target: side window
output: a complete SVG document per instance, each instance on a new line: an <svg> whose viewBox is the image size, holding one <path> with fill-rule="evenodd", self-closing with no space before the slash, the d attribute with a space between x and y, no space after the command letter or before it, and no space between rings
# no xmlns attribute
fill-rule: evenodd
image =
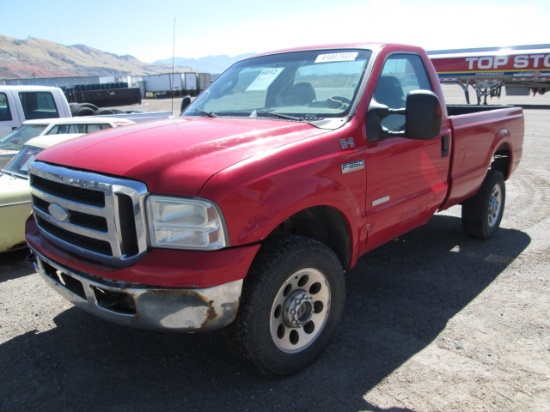
<svg viewBox="0 0 550 412"><path fill-rule="evenodd" d="M406 96L410 91L420 89L431 90L429 80L420 56L413 54L396 54L389 56L385 63L374 94L376 101L391 108L396 109L405 107ZM404 130L405 122L405 115L392 114L382 121L382 126L392 131Z"/></svg>
<svg viewBox="0 0 550 412"><path fill-rule="evenodd" d="M46 134L49 135L62 134L67 133L68 126L66 125L59 125L51 128L49 132Z"/></svg>
<svg viewBox="0 0 550 412"><path fill-rule="evenodd" d="M19 96L26 120L27 119L57 118L59 116L54 99L51 93L47 92L20 92Z"/></svg>
<svg viewBox="0 0 550 412"><path fill-rule="evenodd" d="M12 119L10 109L8 104L7 97L4 93L0 93L0 121L11 121Z"/></svg>
<svg viewBox="0 0 550 412"><path fill-rule="evenodd" d="M88 133L94 132L97 131L102 130L102 125L100 124L88 124L85 132Z"/></svg>

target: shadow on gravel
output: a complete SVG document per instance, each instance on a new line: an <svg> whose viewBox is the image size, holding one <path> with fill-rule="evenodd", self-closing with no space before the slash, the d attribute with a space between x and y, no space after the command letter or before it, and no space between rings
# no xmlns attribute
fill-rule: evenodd
<svg viewBox="0 0 550 412"><path fill-rule="evenodd" d="M26 261L26 259L30 253L29 249L25 248L17 251L11 252L0 253L0 282L11 280L23 276L35 273L32 263Z"/></svg>
<svg viewBox="0 0 550 412"><path fill-rule="evenodd" d="M195 335L158 333L125 328L99 320L75 308L60 313L54 320L57 327L45 333L27 333L0 345L0 410L55 410L74 411L97 410L150 410L221 411L341 411L380 410L365 401L363 396L406 361L427 346L442 332L448 321L485 289L531 242L526 233L502 228L495 239L486 242L474 240L462 234L460 218L436 215L430 223L368 254L347 277L348 299L343 321L332 344L318 362L299 374L283 379L270 379L259 376L235 360L226 348L221 331Z"/></svg>

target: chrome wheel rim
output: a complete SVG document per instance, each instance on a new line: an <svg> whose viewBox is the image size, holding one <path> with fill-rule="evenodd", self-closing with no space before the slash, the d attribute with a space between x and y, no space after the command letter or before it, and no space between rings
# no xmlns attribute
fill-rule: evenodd
<svg viewBox="0 0 550 412"><path fill-rule="evenodd" d="M501 212L502 204L502 191L500 185L495 185L492 190L489 198L488 211L488 219L487 224L488 222L489 227L494 227L497 223Z"/></svg>
<svg viewBox="0 0 550 412"><path fill-rule="evenodd" d="M307 268L296 272L286 280L277 293L271 308L270 319L270 330L272 339L276 347L280 350L287 353L299 352L312 344L321 333L327 321L330 310L331 294L328 282L324 274L317 269Z"/></svg>

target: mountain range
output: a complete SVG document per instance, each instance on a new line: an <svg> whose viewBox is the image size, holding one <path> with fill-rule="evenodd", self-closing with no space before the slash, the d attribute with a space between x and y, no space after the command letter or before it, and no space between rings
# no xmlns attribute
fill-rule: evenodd
<svg viewBox="0 0 550 412"><path fill-rule="evenodd" d="M30 37L22 40L0 35L0 84L3 79L18 79L81 76L145 75L175 72L192 71L215 74L220 73L235 62L250 55L248 54L234 57L224 56L210 56L198 59L189 59L182 57L178 57L160 60L153 63L142 62L130 55L121 56L83 45L76 45L66 46L47 40ZM174 59L175 67L171 64Z"/></svg>
<svg viewBox="0 0 550 412"><path fill-rule="evenodd" d="M221 73L230 66L236 62L255 54L253 52L232 57L225 55L209 56L196 59L191 59L180 57L174 57L174 63L178 66L191 67L199 72L206 73L217 74ZM165 59L156 61L155 64L168 65L172 65L172 59Z"/></svg>

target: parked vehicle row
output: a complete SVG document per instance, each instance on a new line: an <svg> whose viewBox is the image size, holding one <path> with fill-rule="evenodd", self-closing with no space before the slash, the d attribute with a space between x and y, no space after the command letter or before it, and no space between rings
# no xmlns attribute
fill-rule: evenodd
<svg viewBox="0 0 550 412"><path fill-rule="evenodd" d="M36 86L0 86L0 139L27 120L59 118L69 118L75 116L97 116L128 119L139 122L168 118L172 116L172 112L156 112L134 111L115 112L110 109L99 109L96 105L88 103L75 103L69 104L65 95L61 89L56 87Z"/></svg>
<svg viewBox="0 0 550 412"><path fill-rule="evenodd" d="M85 117L67 117L63 118L39 119L25 121L22 125L0 139L0 168L4 167L9 161L22 147L29 139L39 136L48 135L71 134L85 134L114 127L131 124L135 123L127 119L107 118Z"/></svg>

